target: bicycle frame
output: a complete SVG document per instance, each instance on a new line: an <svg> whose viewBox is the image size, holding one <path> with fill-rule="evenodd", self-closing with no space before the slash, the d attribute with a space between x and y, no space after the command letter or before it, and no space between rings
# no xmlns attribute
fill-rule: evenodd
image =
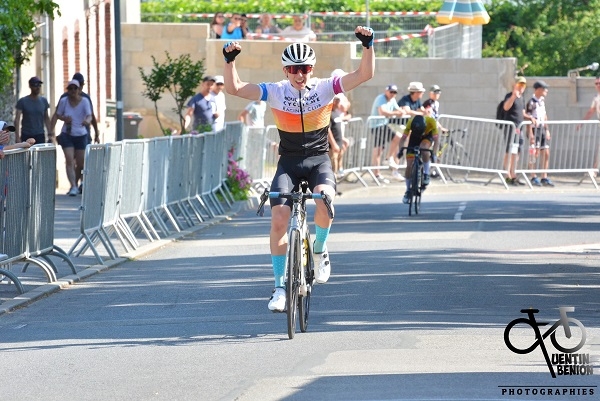
<svg viewBox="0 0 600 401"><path fill-rule="evenodd" d="M300 318L300 328L303 333L307 330L311 291L314 278L313 269L314 264L312 253L310 235L307 219L306 199L322 199L327 208L329 215L333 219L333 213L329 196L324 193L316 194L308 192L308 183L302 180L299 190L288 193L272 192L267 190L262 194L258 214L262 216L264 211L264 204L268 198L284 198L292 201L292 208L287 232L288 240L286 255L286 269L285 273L286 291L286 310L288 326L288 336L291 340L295 336L297 311Z"/></svg>
<svg viewBox="0 0 600 401"><path fill-rule="evenodd" d="M401 148L401 151L407 150L407 153L410 149L414 154L414 159L411 167L410 180L411 184L410 186L409 209L408 213L411 217L413 208L416 215L419 212L422 191L426 188L422 185L423 175L423 165L424 163L421 156L422 152L429 152L431 156L434 152L430 149L422 148L419 146L414 147L405 147Z"/></svg>

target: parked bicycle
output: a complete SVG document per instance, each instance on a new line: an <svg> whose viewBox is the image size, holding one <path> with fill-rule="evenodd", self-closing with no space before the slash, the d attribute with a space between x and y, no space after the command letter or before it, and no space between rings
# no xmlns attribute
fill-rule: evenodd
<svg viewBox="0 0 600 401"><path fill-rule="evenodd" d="M426 187L423 183L424 171L423 173L424 163L421 155L424 151L432 154L432 150L416 146L412 148L404 147L399 151L408 153L409 149L414 155L414 160L411 168L410 175L410 186L408 200L409 209L408 213L411 217L413 209L415 214L419 213L421 200L421 196Z"/></svg>
<svg viewBox="0 0 600 401"><path fill-rule="evenodd" d="M468 153L465 148L464 144L467 139L468 130L465 128L460 129L454 129L443 132L439 135L440 139L440 146L436 156L438 164L457 167L459 168L443 167L444 176L457 183L465 182L468 178L469 170L464 168L470 166L470 161Z"/></svg>
<svg viewBox="0 0 600 401"><path fill-rule="evenodd" d="M299 186L299 190L288 193L274 192L267 190L262 194L257 214L263 217L264 211L264 205L269 198L284 198L292 201L292 210L288 227L288 243L286 255L286 270L285 274L286 292L286 308L288 335L289 339L293 339L296 331L296 321L298 315L301 333L307 331L310 306L310 300L314 279L314 264L310 234L307 220L306 199L322 199L327 208L330 218L334 218L331 206L331 199L324 191L319 194L313 194L308 191L308 182L302 181Z"/></svg>

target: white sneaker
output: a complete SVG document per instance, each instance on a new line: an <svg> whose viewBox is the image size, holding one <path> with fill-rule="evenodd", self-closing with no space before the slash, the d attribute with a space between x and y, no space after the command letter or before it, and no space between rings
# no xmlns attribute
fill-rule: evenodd
<svg viewBox="0 0 600 401"><path fill-rule="evenodd" d="M269 310L276 312L284 312L286 305L286 289L279 287L274 289L268 305Z"/></svg>
<svg viewBox="0 0 600 401"><path fill-rule="evenodd" d="M381 175L377 175L377 177L376 177L379 182L384 184L388 184L390 183L389 179L386 178Z"/></svg>
<svg viewBox="0 0 600 401"><path fill-rule="evenodd" d="M394 169L398 169L400 166L395 161L394 157L392 156L387 160L387 164L388 164L390 168Z"/></svg>
<svg viewBox="0 0 600 401"><path fill-rule="evenodd" d="M392 173L392 176L395 180L400 181L405 181L405 179L402 175L398 170L394 170Z"/></svg>
<svg viewBox="0 0 600 401"><path fill-rule="evenodd" d="M67 194L67 195L72 196L77 196L79 192L77 187L74 187L70 189L70 190Z"/></svg>
<svg viewBox="0 0 600 401"><path fill-rule="evenodd" d="M314 269L315 279L316 283L322 284L327 282L330 276L331 268L327 247L325 246L322 253L314 253L315 271Z"/></svg>

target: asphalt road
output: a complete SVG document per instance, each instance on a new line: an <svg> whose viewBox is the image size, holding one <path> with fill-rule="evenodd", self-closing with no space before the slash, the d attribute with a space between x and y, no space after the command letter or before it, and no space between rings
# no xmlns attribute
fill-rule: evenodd
<svg viewBox="0 0 600 401"><path fill-rule="evenodd" d="M273 284L268 247L269 218L258 218L251 209L190 235L142 257L96 274L59 292L0 317L0 334L4 385L0 397L7 400L435 400L597 399L600 345L600 301L598 297L600 241L596 230L600 221L600 193L590 188L559 188L530 191L514 191L476 186L433 187L424 196L421 215L408 217L406 206L399 204L402 183L384 188L345 192L336 202L336 220L328 243L333 268L330 282L314 288L308 333L298 333L293 341L287 339L285 315L268 312L267 303ZM576 353L589 355L594 375L552 377L539 345L529 354L515 354L506 347L503 334L508 323L521 316L521 308L539 308L538 321L558 321L560 306L574 306L568 317L579 319L587 334L584 347ZM524 349L535 342L533 330L520 324L511 334L511 341ZM556 330L563 346L575 343L582 333L574 328L574 338L566 341ZM559 355L549 337L543 342L550 355Z"/></svg>

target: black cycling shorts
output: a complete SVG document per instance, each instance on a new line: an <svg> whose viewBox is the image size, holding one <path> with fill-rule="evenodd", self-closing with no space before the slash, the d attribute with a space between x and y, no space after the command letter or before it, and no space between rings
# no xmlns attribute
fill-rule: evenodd
<svg viewBox="0 0 600 401"><path fill-rule="evenodd" d="M422 136L414 135L410 134L409 139L407 153L407 157L414 157L414 153L413 149L418 146L420 146L423 141L428 141L430 145L430 147L433 142L433 136L430 132L430 134Z"/></svg>
<svg viewBox="0 0 600 401"><path fill-rule="evenodd" d="M307 180L311 192L318 185L328 185L336 191L336 182L331 163L330 158L327 154L306 157L302 156L281 156L278 163L277 168L270 190L272 192L290 192L294 190L298 190L301 180ZM285 199L270 198L270 206L285 204L291 207L293 201Z"/></svg>

